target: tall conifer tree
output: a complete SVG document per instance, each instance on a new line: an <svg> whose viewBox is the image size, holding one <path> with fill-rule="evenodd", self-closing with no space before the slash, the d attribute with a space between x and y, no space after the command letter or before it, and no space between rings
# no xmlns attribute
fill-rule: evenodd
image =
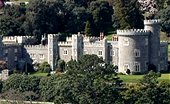
<svg viewBox="0 0 170 104"><path fill-rule="evenodd" d="M139 9L139 5L138 0L114 0L114 14L116 18L116 22L117 21L119 26L118 27L118 28L123 29L137 28L138 29L143 28L144 24L143 26L143 19L144 19L142 14Z"/></svg>

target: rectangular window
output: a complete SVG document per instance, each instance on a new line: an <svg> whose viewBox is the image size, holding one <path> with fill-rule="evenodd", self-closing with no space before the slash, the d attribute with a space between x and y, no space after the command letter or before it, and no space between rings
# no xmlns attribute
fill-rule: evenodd
<svg viewBox="0 0 170 104"><path fill-rule="evenodd" d="M14 49L14 52L17 53L19 51L16 49Z"/></svg>
<svg viewBox="0 0 170 104"><path fill-rule="evenodd" d="M124 64L124 71L128 71L126 70L129 69L129 65L128 64Z"/></svg>
<svg viewBox="0 0 170 104"><path fill-rule="evenodd" d="M64 55L68 55L68 50L65 49L64 51Z"/></svg>
<svg viewBox="0 0 170 104"><path fill-rule="evenodd" d="M44 59L44 54L39 54L40 59Z"/></svg>
<svg viewBox="0 0 170 104"><path fill-rule="evenodd" d="M102 56L102 52L101 49L98 53L98 55Z"/></svg>
<svg viewBox="0 0 170 104"><path fill-rule="evenodd" d="M32 59L35 59L35 54L31 53L30 56Z"/></svg>
<svg viewBox="0 0 170 104"><path fill-rule="evenodd" d="M18 59L16 55L14 61L17 61Z"/></svg>
<svg viewBox="0 0 170 104"><path fill-rule="evenodd" d="M145 38L145 45L148 45L148 38Z"/></svg>
<svg viewBox="0 0 170 104"><path fill-rule="evenodd" d="M135 57L140 57L140 50L136 49L134 51Z"/></svg>
<svg viewBox="0 0 170 104"><path fill-rule="evenodd" d="M112 53L113 56L115 56L115 50L113 50Z"/></svg>
<svg viewBox="0 0 170 104"><path fill-rule="evenodd" d="M128 39L124 39L123 44L124 46L128 46L129 44L129 40Z"/></svg>
<svg viewBox="0 0 170 104"><path fill-rule="evenodd" d="M135 63L135 71L138 72L140 71L140 63L136 62Z"/></svg>

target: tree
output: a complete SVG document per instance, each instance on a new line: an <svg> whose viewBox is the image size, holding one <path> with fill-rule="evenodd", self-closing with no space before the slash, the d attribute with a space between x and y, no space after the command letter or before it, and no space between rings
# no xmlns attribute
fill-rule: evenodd
<svg viewBox="0 0 170 104"><path fill-rule="evenodd" d="M85 35L87 36L91 36L91 31L92 31L91 29L91 25L89 21L86 22L85 31Z"/></svg>
<svg viewBox="0 0 170 104"><path fill-rule="evenodd" d="M168 6L167 7L167 8L160 10L156 16L156 18L157 18L161 19L161 23L162 31L167 32L165 33L170 33L170 25L169 27L170 21L170 5Z"/></svg>
<svg viewBox="0 0 170 104"><path fill-rule="evenodd" d="M142 14L139 9L139 5L138 0L114 0L114 9L115 7L114 12L115 10L114 15L116 17L114 21L118 23L117 26L118 24L118 28L123 29L128 29L132 28L141 29L144 27L143 23L143 19L144 19Z"/></svg>
<svg viewBox="0 0 170 104"><path fill-rule="evenodd" d="M122 94L124 101L125 99L126 104L142 104L140 103L149 104L168 104L169 102L169 97L170 99L169 92L170 94L169 90L170 91L168 87L169 87L169 83L161 82L158 83L157 79L159 75L159 74L156 73L152 71L147 74L143 76L142 81L141 79L140 83L134 84L128 84L124 87L128 88L120 93Z"/></svg>
<svg viewBox="0 0 170 104"><path fill-rule="evenodd" d="M98 36L99 33L102 32L106 32L104 33L108 32L108 29L112 28L112 21L113 9L111 5L108 5L110 4L106 1L92 1L92 3L91 1L88 9L91 15L90 20L92 27L92 31L93 29L92 33L93 35Z"/></svg>
<svg viewBox="0 0 170 104"><path fill-rule="evenodd" d="M140 81L140 83L143 85L150 86L154 86L159 82L157 80L159 76L159 74L152 71L149 72L149 73L144 76L143 77Z"/></svg>
<svg viewBox="0 0 170 104"><path fill-rule="evenodd" d="M48 0L34 0L29 2L28 7L26 13L26 20L24 24L23 23L24 30L25 28L25 33L29 35L33 35L37 37L40 40L42 34L47 33L56 33L60 32L60 27L62 27L60 22L62 22L62 18L61 20L62 14L62 6L63 1L61 0L50 1Z"/></svg>
<svg viewBox="0 0 170 104"><path fill-rule="evenodd" d="M5 6L4 10L3 8L4 15L3 13L0 19L1 29L1 34L4 35L24 35L24 30L21 25L22 25L25 20L25 14L26 8L23 6L14 5L10 6Z"/></svg>
<svg viewBox="0 0 170 104"><path fill-rule="evenodd" d="M3 86L3 90L2 90L3 92L8 90L10 89L14 89L21 92L28 91L32 91L36 93L39 93L39 86L38 88L40 79L39 77L31 76L24 75L20 74L14 74L12 75L4 82Z"/></svg>
<svg viewBox="0 0 170 104"><path fill-rule="evenodd" d="M65 69L65 64L66 64L64 60L59 59L57 63L57 67L62 73Z"/></svg>
<svg viewBox="0 0 170 104"><path fill-rule="evenodd" d="M44 62L40 64L38 70L45 73L50 73L51 69L50 64L49 66L48 62Z"/></svg>

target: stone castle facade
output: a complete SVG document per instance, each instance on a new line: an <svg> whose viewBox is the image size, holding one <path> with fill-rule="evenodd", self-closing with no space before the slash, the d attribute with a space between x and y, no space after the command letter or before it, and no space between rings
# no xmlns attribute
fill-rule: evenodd
<svg viewBox="0 0 170 104"><path fill-rule="evenodd" d="M77 61L81 55L88 54L95 54L100 57L102 57L104 61L118 66L118 72L123 72L124 74L128 68L133 72L139 72L143 73L148 71L148 64L154 64L157 70L159 71L163 70L167 70L168 62L168 44L165 42L160 42L160 20L144 20L145 28L143 29L119 30L117 30L117 36L113 36L112 42L107 40L102 32L99 37L86 37L79 33L66 38L66 42L59 41L59 34L48 34L48 36L42 36L42 44L36 45L32 45L36 39L31 36L23 36L5 37L1 37L0 44L0 59L6 61L8 65L8 69L13 70L16 66L23 67L25 63L33 64L37 63L48 62L53 70L55 70L55 64L56 60L60 58L66 62L72 59ZM47 44L43 44L43 42L47 40Z"/></svg>

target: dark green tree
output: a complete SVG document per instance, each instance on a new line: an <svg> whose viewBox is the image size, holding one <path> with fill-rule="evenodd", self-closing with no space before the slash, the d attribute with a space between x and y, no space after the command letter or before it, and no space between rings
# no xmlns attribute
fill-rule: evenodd
<svg viewBox="0 0 170 104"><path fill-rule="evenodd" d="M108 29L112 28L112 21L113 9L111 5L109 5L109 2L105 1L92 1L92 3L91 1L88 9L91 15L90 22L91 22L92 30L93 30L92 33L93 35L98 36L99 36L100 31L101 32L105 32L105 33L109 31Z"/></svg>
<svg viewBox="0 0 170 104"><path fill-rule="evenodd" d="M138 0L116 0L112 1L114 2L114 16L116 17L114 21L115 22L116 22L118 26L117 27L121 29L128 29L132 28L141 29L144 27L143 22L144 17L143 16L139 9L139 5Z"/></svg>
<svg viewBox="0 0 170 104"><path fill-rule="evenodd" d="M48 62L44 62L40 64L38 69L40 72L49 73L50 73L51 69L50 64L49 66Z"/></svg>
<svg viewBox="0 0 170 104"><path fill-rule="evenodd" d="M86 22L85 31L85 35L87 36L91 36L91 31L92 31L91 29L91 25L89 21Z"/></svg>
<svg viewBox="0 0 170 104"><path fill-rule="evenodd" d="M167 33L170 33L170 25L169 27L170 21L170 5L168 6L164 9L160 10L156 16L156 18L160 19L161 21L161 25L162 29L161 27L162 31L163 31Z"/></svg>
<svg viewBox="0 0 170 104"><path fill-rule="evenodd" d="M62 25L61 21L62 22L62 5L63 1L61 0L50 1L48 0L34 0L29 2L28 7L26 13L26 20L24 24L23 23L24 30L25 28L25 33L29 35L34 35L40 40L42 34L47 33L56 33L61 32Z"/></svg>
<svg viewBox="0 0 170 104"><path fill-rule="evenodd" d="M4 10L3 8L3 12L4 12L0 18L1 30L1 34L4 35L24 35L24 28L23 30L22 25L25 20L26 7L24 6L13 5L11 6L5 6Z"/></svg>

